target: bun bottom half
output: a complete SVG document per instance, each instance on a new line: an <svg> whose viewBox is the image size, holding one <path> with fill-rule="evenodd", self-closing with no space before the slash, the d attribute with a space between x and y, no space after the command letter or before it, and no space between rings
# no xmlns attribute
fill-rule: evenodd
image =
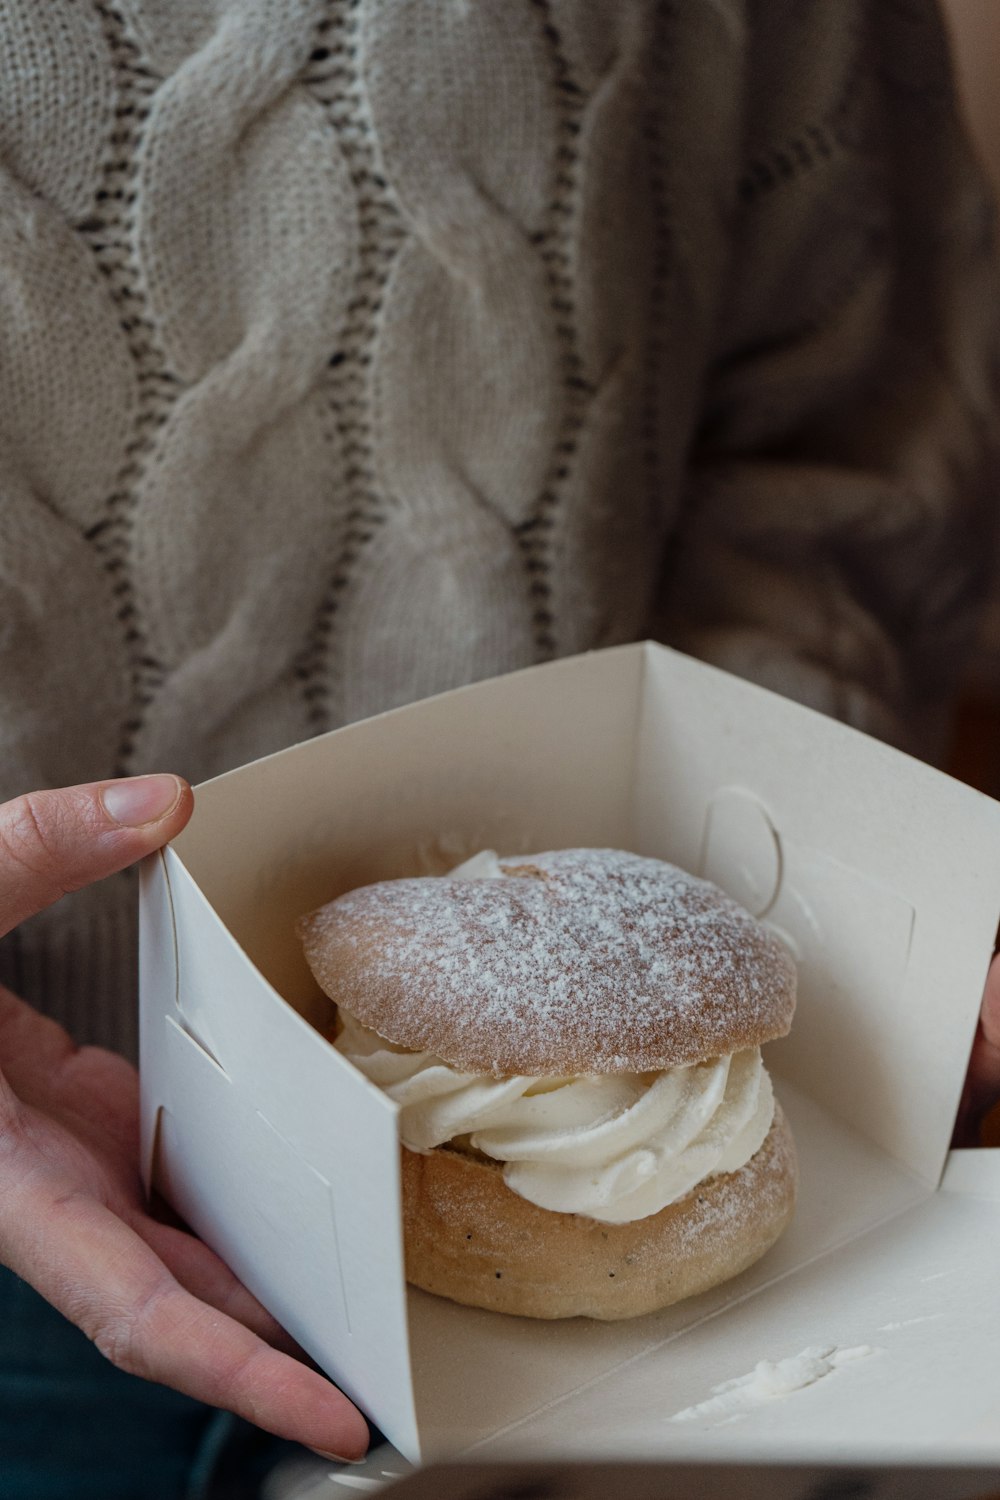
<svg viewBox="0 0 1000 1500"><path fill-rule="evenodd" d="M407 1279L415 1286L460 1303L511 1314L547 1319L583 1316L606 1321L637 1316L700 1293L742 1272L768 1250L790 1221L798 1182L794 1140L779 1105L770 1130L758 1152L738 1171L709 1178L681 1200L644 1219L622 1224L603 1223L584 1216L544 1210L507 1188L499 1164L444 1147L425 1155L402 1150L403 1209Z"/></svg>

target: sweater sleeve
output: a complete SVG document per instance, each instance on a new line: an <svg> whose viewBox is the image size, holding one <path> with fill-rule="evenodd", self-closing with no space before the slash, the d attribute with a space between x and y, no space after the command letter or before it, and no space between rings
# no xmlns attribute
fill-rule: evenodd
<svg viewBox="0 0 1000 1500"><path fill-rule="evenodd" d="M692 653L924 754L939 748L947 702L973 634L993 547L997 320L989 207L956 118L945 40L933 5L922 0L758 8L748 28L743 146L732 202L731 258L687 472L682 510L662 583L659 634Z"/></svg>

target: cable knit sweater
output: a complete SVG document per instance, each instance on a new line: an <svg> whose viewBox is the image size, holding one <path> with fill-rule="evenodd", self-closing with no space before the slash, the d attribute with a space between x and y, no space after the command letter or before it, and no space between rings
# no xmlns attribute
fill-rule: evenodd
<svg viewBox="0 0 1000 1500"><path fill-rule="evenodd" d="M937 715L971 623L986 539L982 476L993 351L993 299L985 202L957 136L943 38L928 0L112 0L0 0L0 794L155 768L201 778L331 726L491 673L652 632L872 730L902 738ZM68 900L3 945L3 976L84 1037L132 1048L133 887L126 876Z"/></svg>

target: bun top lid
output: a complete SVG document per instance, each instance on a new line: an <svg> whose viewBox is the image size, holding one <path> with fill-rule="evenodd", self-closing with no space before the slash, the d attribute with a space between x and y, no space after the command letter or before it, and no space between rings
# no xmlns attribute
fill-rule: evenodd
<svg viewBox="0 0 1000 1500"><path fill-rule="evenodd" d="M658 860L616 850L569 849L501 861L501 876L482 879L431 877L391 880L352 890L299 921L306 958L323 990L339 1005L390 1042L415 1051L430 1051L458 1070L488 1074L541 1076L655 1071L756 1046L788 1032L795 1004L795 968L789 953L771 931L715 886Z"/></svg>

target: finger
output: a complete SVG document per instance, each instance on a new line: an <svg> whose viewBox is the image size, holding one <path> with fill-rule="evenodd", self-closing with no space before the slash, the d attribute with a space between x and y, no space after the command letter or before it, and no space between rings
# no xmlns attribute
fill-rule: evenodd
<svg viewBox="0 0 1000 1500"><path fill-rule="evenodd" d="M0 935L66 894L122 869L162 845L180 831L189 817L194 803L189 785L176 776L153 775L30 793L0 805Z"/></svg>
<svg viewBox="0 0 1000 1500"><path fill-rule="evenodd" d="M1000 1055L1000 954L994 956L989 969L985 986L981 1010L981 1023L984 1041ZM998 1076L1000 1076L1000 1064L998 1064Z"/></svg>
<svg viewBox="0 0 1000 1500"><path fill-rule="evenodd" d="M973 1045L958 1115L953 1145L978 1144L980 1127L985 1117L1000 1099L1000 1049L988 1040L980 1023Z"/></svg>
<svg viewBox="0 0 1000 1500"><path fill-rule="evenodd" d="M995 955L991 963L986 980L981 1006L980 1021L970 1060L967 1083L976 1108L984 1113L1000 1095L1000 955Z"/></svg>
<svg viewBox="0 0 1000 1500"><path fill-rule="evenodd" d="M0 986L0 1056L6 1076L19 1095L28 1102L25 1085L36 1075L48 1077L71 1057L76 1049L75 1044L63 1027L53 1019L42 1015L33 1007L5 987Z"/></svg>
<svg viewBox="0 0 1000 1500"><path fill-rule="evenodd" d="M138 1071L123 1056L97 1047L79 1046L58 1023L0 985L0 1057L4 1073L23 1103L47 1110L70 1111L123 1142L137 1141L139 1110Z"/></svg>
<svg viewBox="0 0 1000 1500"><path fill-rule="evenodd" d="M191 1295L241 1324L271 1346L297 1357L301 1352L297 1344L209 1247L189 1232L145 1216L132 1221L132 1226L176 1280Z"/></svg>
<svg viewBox="0 0 1000 1500"><path fill-rule="evenodd" d="M234 1413L279 1436L349 1459L362 1456L369 1442L366 1423L352 1403L324 1377L261 1340L254 1332L183 1290L140 1236L95 1199L70 1196L40 1204L28 1185L17 1197L36 1199L13 1216L21 1227L9 1261L11 1267L88 1334L100 1350L118 1367Z"/></svg>
<svg viewBox="0 0 1000 1500"><path fill-rule="evenodd" d="M996 955L991 962L984 989L979 1022L971 1053L952 1143L956 1146L978 1145L981 1122L1000 1098L1000 955Z"/></svg>

